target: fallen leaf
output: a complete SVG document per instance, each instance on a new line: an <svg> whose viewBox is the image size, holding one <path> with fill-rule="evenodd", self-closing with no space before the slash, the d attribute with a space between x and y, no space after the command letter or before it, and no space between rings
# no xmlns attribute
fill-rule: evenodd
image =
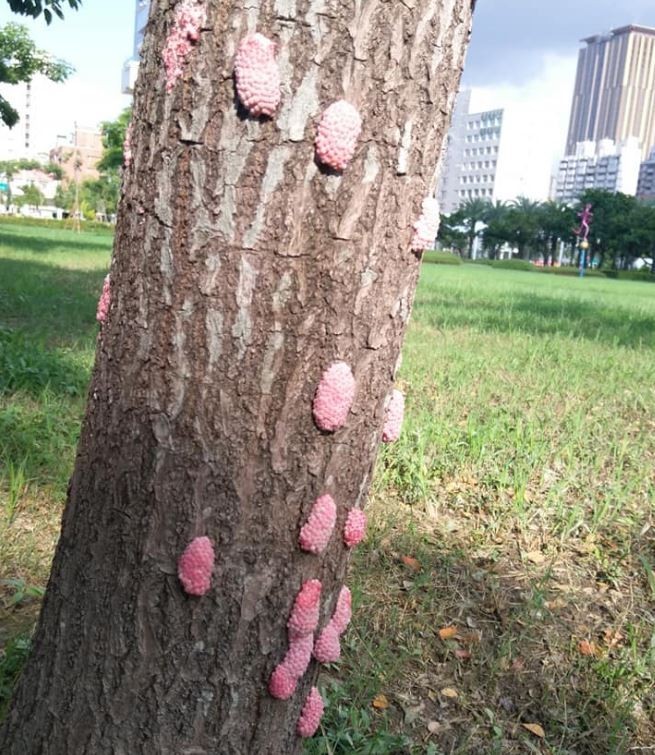
<svg viewBox="0 0 655 755"><path fill-rule="evenodd" d="M414 571L418 572L421 568L420 562L416 559L410 556L401 555L401 561L407 566Z"/></svg>
<svg viewBox="0 0 655 755"><path fill-rule="evenodd" d="M517 657L512 661L511 666L512 670L517 671L523 670L525 665L525 663L523 659L519 657Z"/></svg>
<svg viewBox="0 0 655 755"><path fill-rule="evenodd" d="M598 649L594 642L591 642L587 640L583 640L578 643L578 648L580 653L585 656L596 656L598 653Z"/></svg>
<svg viewBox="0 0 655 755"><path fill-rule="evenodd" d="M609 648L613 648L617 646L623 642L624 638L619 630L614 630L609 628L604 631L604 638L605 642Z"/></svg>
<svg viewBox="0 0 655 755"><path fill-rule="evenodd" d="M389 708L390 704L387 697L383 694L378 694L373 698L372 705L377 709L385 709Z"/></svg>
<svg viewBox="0 0 655 755"><path fill-rule="evenodd" d="M451 626L442 627L439 631L439 635L440 639L445 640L452 639L457 636L458 630L456 626L451 625Z"/></svg>
<svg viewBox="0 0 655 755"><path fill-rule="evenodd" d="M455 656L460 660L467 660L471 658L471 654L469 651L462 649L459 648L454 651Z"/></svg>
<svg viewBox="0 0 655 755"><path fill-rule="evenodd" d="M532 551L525 554L526 559L535 564L542 564L546 559L545 555L540 551Z"/></svg>
<svg viewBox="0 0 655 755"><path fill-rule="evenodd" d="M427 725L428 730L432 733L436 733L440 728L440 726L439 722L435 721L430 721Z"/></svg>
<svg viewBox="0 0 655 755"><path fill-rule="evenodd" d="M545 738L545 732L543 728L540 724L534 723L522 723L521 725L536 736L540 738Z"/></svg>
<svg viewBox="0 0 655 755"><path fill-rule="evenodd" d="M458 697L458 693L455 689L446 687L440 690L441 695L448 698L456 698Z"/></svg>
<svg viewBox="0 0 655 755"><path fill-rule="evenodd" d="M559 610L565 608L568 604L564 599L560 598L555 598L554 600L546 601L545 606L550 610Z"/></svg>

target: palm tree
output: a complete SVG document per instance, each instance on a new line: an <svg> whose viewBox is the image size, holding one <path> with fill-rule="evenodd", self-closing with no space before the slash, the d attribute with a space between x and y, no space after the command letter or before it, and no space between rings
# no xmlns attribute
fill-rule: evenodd
<svg viewBox="0 0 655 755"><path fill-rule="evenodd" d="M555 259L558 242L572 239L572 229L575 223L575 213L568 205L552 201L548 201L539 205L537 212L537 218L540 238L543 244L545 258Z"/></svg>
<svg viewBox="0 0 655 755"><path fill-rule="evenodd" d="M503 244L511 240L510 230L507 224L507 214L508 206L506 202L497 200L494 204L489 204L486 215L485 220L486 225L482 232L483 246L490 259L495 260Z"/></svg>
<svg viewBox="0 0 655 755"><path fill-rule="evenodd" d="M513 200L509 204L507 220L512 232L512 242L517 249L522 259L529 260L531 248L537 238L539 225L538 216L540 203L521 196Z"/></svg>
<svg viewBox="0 0 655 755"><path fill-rule="evenodd" d="M487 214L491 205L488 200L479 198L472 198L466 200L450 217L452 225L460 225L464 227L466 236L468 240L468 258L472 257L473 248L475 240L481 232L481 225L486 222Z"/></svg>

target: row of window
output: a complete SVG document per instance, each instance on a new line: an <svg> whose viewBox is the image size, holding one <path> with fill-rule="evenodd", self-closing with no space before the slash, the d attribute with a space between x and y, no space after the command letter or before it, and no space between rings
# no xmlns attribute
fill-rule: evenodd
<svg viewBox="0 0 655 755"><path fill-rule="evenodd" d="M490 169L495 169L497 165L497 160L485 161L481 161L465 163L461 166L463 170L473 170Z"/></svg>
<svg viewBox="0 0 655 755"><path fill-rule="evenodd" d="M498 154L499 148L498 146L488 146L486 147L472 148L464 150L464 157L475 156L480 156L485 155Z"/></svg>
<svg viewBox="0 0 655 755"><path fill-rule="evenodd" d="M491 198L493 195L493 190L483 188L479 189L475 189L459 190L459 196L463 198L484 197Z"/></svg>
<svg viewBox="0 0 655 755"><path fill-rule="evenodd" d="M494 181L494 175L479 175L469 175L471 176L464 175L460 177L460 184L475 183L488 183Z"/></svg>
<svg viewBox="0 0 655 755"><path fill-rule="evenodd" d="M493 116L489 117L482 117L481 119L474 121L467 121L467 130L479 130L486 127L499 127L502 122L502 118L499 116Z"/></svg>
<svg viewBox="0 0 655 755"><path fill-rule="evenodd" d="M469 143L498 139L500 136L500 128L493 129L486 129L480 133L472 134L466 136L466 142Z"/></svg>

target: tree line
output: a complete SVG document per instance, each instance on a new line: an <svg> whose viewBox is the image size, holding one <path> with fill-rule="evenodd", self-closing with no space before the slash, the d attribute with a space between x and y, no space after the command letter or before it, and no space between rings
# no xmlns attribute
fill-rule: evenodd
<svg viewBox="0 0 655 755"><path fill-rule="evenodd" d="M495 260L503 250L511 250L511 255L524 260L543 260L544 264L555 264L562 243L568 258L578 264L580 254L576 232L579 225L579 213L586 204L592 204L593 216L589 238L588 260L593 260L595 266L618 270L629 269L638 258L649 258L655 262L655 206L639 200L633 196L596 189L591 189L584 192L573 206L551 201L539 202L523 197L507 202L469 199L454 213L442 216L438 240L442 248L450 249L462 256L473 257L474 249L478 248L482 256Z"/></svg>

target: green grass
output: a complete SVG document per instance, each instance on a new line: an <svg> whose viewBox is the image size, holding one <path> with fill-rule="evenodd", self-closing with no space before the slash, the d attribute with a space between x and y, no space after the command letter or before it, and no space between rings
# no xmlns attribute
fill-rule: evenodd
<svg viewBox="0 0 655 755"><path fill-rule="evenodd" d="M540 275L482 265L424 265L398 383L407 395L407 416L400 441L381 450L372 497L368 539L355 554L350 578L355 604L354 621L343 639L343 662L326 669L319 682L329 704L319 734L305 747L310 754L556 753L560 755L637 752L655 742L655 475L655 287L632 281ZM49 564L74 453L96 337L95 308L109 258L108 236L0 224L0 575L0 690L1 708L23 658ZM544 727L543 740L522 725L535 723ZM455 626L455 636L443 639L438 630Z"/></svg>

